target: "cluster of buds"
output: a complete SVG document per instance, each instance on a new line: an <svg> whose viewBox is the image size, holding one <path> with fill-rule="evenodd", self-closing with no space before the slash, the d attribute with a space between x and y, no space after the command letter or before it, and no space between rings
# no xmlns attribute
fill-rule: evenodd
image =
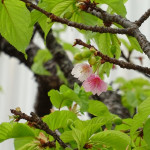
<svg viewBox="0 0 150 150"><path fill-rule="evenodd" d="M95 50L94 48L90 48L90 50L85 50L76 54L75 53L74 59L78 61L83 60L88 60L89 64L91 65L95 65L96 63L97 62L94 54Z"/></svg>
<svg viewBox="0 0 150 150"><path fill-rule="evenodd" d="M99 95L103 92L106 92L107 90L107 84L102 80L101 80L99 76L93 73L92 67L89 64L85 63L81 63L83 64L79 64L75 65L75 66L72 71L71 74L75 76L74 77L78 78L81 82L83 82L82 86L83 86L86 92L92 92L94 96L95 94Z"/></svg>

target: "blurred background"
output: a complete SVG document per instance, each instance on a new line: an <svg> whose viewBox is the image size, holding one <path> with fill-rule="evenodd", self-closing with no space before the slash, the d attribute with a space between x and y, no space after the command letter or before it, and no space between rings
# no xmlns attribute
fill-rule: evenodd
<svg viewBox="0 0 150 150"><path fill-rule="evenodd" d="M0 88L1 86L2 90L0 93L0 123L9 121L10 109L13 109L17 107L20 107L22 111L28 114L32 111L34 111L34 108L35 98L37 90L37 86L33 73L26 67L22 64L20 64L18 60L7 55L3 53L0 53ZM130 0L126 3L127 13L127 18L132 21L134 21L138 19L143 13L149 9L150 5L150 0ZM140 76L146 77L141 74L134 71L128 71L124 69L124 70L117 67L117 69L111 71L110 77L105 80L109 83L117 77L121 76L126 78L127 79L131 79L135 77L142 77ZM69 28L66 34L61 35L63 39L69 41L72 45L76 38L79 38L79 34L75 29L71 28ZM147 38L150 42L150 19L148 19L142 26L140 29L142 32ZM13 150L13 140L9 140L0 144L0 150ZM143 60L143 66L150 66L150 61L148 61L147 56L143 54L144 59ZM44 44L40 40L38 34L34 42L38 42L39 47L44 48ZM131 57L135 56L135 57L140 55L138 52ZM140 64L140 62L139 61L135 59L136 64ZM55 28L57 28L56 25ZM68 37L69 34L69 39Z"/></svg>

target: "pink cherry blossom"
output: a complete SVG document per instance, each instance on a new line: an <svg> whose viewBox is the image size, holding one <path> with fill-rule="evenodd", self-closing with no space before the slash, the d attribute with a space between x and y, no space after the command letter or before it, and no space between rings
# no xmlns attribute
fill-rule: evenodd
<svg viewBox="0 0 150 150"><path fill-rule="evenodd" d="M86 92L92 92L94 96L95 94L99 95L103 92L106 92L107 90L107 85L103 80L102 81L98 75L93 74L85 80L82 85L83 85L84 88Z"/></svg>
<svg viewBox="0 0 150 150"><path fill-rule="evenodd" d="M74 77L78 78L79 80L83 82L85 80L92 74L92 69L89 64L85 63L81 63L83 64L79 64L75 65L75 66L72 71L71 74L75 76Z"/></svg>

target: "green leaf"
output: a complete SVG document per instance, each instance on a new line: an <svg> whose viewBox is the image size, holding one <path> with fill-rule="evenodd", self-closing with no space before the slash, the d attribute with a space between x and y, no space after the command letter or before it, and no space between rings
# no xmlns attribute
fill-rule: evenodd
<svg viewBox="0 0 150 150"><path fill-rule="evenodd" d="M4 142L2 141L12 138L28 137L34 137L35 135L33 131L33 129L31 129L28 125L20 123L12 123L14 124L8 123L3 123L1 124L0 125L0 142Z"/></svg>
<svg viewBox="0 0 150 150"><path fill-rule="evenodd" d="M111 50L112 54L116 57L115 58L119 59L119 58L121 54L120 44L121 44L117 36L113 34L110 34L112 43L112 47L111 48L112 52Z"/></svg>
<svg viewBox="0 0 150 150"><path fill-rule="evenodd" d="M103 103L99 101L95 100L91 100L90 99L89 104L88 112L94 115L95 116L106 116L110 115L110 111L109 113L107 106Z"/></svg>
<svg viewBox="0 0 150 150"><path fill-rule="evenodd" d="M144 139L145 140L149 147L150 149L150 119L148 119L145 124L143 129Z"/></svg>
<svg viewBox="0 0 150 150"><path fill-rule="evenodd" d="M137 147L132 150L150 150L150 148L149 148L146 146L139 146L141 147Z"/></svg>
<svg viewBox="0 0 150 150"><path fill-rule="evenodd" d="M80 112L83 113L83 112L87 112L89 104L89 96L92 94L90 93L85 92L85 91L82 86L81 89L79 85L75 83L74 86L74 92L78 95L79 99L80 100L75 102L77 102L78 105L79 103L80 108Z"/></svg>
<svg viewBox="0 0 150 150"><path fill-rule="evenodd" d="M127 91L126 96L127 102L130 106L135 107L139 106L138 105L138 100L134 91Z"/></svg>
<svg viewBox="0 0 150 150"><path fill-rule="evenodd" d="M131 130L130 133L132 137L133 135L138 128L143 127L144 120L145 122L150 114L150 108L149 110L150 106L150 97L148 98L139 105L138 109L138 113L134 116L133 121L133 123L131 127Z"/></svg>
<svg viewBox="0 0 150 150"><path fill-rule="evenodd" d="M55 107L60 109L60 108L64 106L69 106L67 107L72 106L70 105L74 102L72 101L79 102L80 99L79 98L75 92L66 86L64 85L63 84L60 88L60 92L56 90L51 90L48 94L50 97L50 99L52 103Z"/></svg>
<svg viewBox="0 0 150 150"><path fill-rule="evenodd" d="M78 9L79 8L75 8L73 9L77 9L76 12L75 10L71 19L71 21L84 24L87 25L92 26L99 25L97 26L102 25L102 21L95 16L92 15L83 11L78 10ZM92 31L88 31L80 30L78 28L78 31L82 33L84 36L88 44L90 40L95 37L96 33L90 32Z"/></svg>
<svg viewBox="0 0 150 150"><path fill-rule="evenodd" d="M3 37L18 50L22 52L23 53L25 53L25 49L26 49L30 41L32 34L33 27L29 27L29 25L31 21L30 13L28 9L26 8L25 3L18 0L5 0L3 4L2 4L0 0L0 8L1 6L0 15L0 32Z"/></svg>
<svg viewBox="0 0 150 150"><path fill-rule="evenodd" d="M123 0L95 0L95 2L97 2L101 4L104 3L102 4L107 4L108 5L118 14L124 17L126 16L127 12L126 13L126 8L125 8Z"/></svg>
<svg viewBox="0 0 150 150"><path fill-rule="evenodd" d="M117 125L115 126L115 130L130 130L131 124L132 126L132 121L134 121L130 118L126 119L121 120L123 121L123 124Z"/></svg>
<svg viewBox="0 0 150 150"><path fill-rule="evenodd" d="M20 150L24 148L26 144L30 143L35 139L32 137L23 137L21 138L17 138L14 140L14 144L15 150ZM27 149L26 148L26 150L27 150Z"/></svg>
<svg viewBox="0 0 150 150"><path fill-rule="evenodd" d="M113 57L114 55L112 51L112 45L111 34L107 33L103 33L105 34L96 34L98 35L94 36L94 39L98 47L99 51L106 55L110 57ZM107 62L106 62L100 66L99 70L99 74L101 78L103 78L103 74L106 73L108 77L110 72L110 71L113 65L114 64L111 64ZM115 47L116 50L115 51L116 56L119 57L120 53L119 55L118 51ZM116 43L116 39L114 37L115 41L114 39L114 43L115 43ZM114 46L118 46L115 44L114 45Z"/></svg>
<svg viewBox="0 0 150 150"><path fill-rule="evenodd" d="M86 25L91 25L92 26L100 24L99 23L98 18L90 14L83 11L80 11L76 10L73 15L71 19L71 21L77 22L78 23L82 23ZM89 33L91 33L90 31ZM86 36L88 36L87 34Z"/></svg>
<svg viewBox="0 0 150 150"><path fill-rule="evenodd" d="M72 135L77 144L79 150L81 150L83 147L85 143L85 137L83 137L83 135L82 131L79 130L74 128L72 132Z"/></svg>
<svg viewBox="0 0 150 150"><path fill-rule="evenodd" d="M83 137L85 138L85 142L87 142L90 137L97 131L101 130L101 126L105 124L106 122L106 120L104 124L104 120L101 119L97 117L93 117L98 119L95 119L91 121L92 120L83 121L79 120L75 120L73 124L75 127L75 129L80 129L78 130L82 131Z"/></svg>
<svg viewBox="0 0 150 150"><path fill-rule="evenodd" d="M81 112L86 111L88 107L88 96L85 91L81 90L80 89L79 93L75 93L75 91L74 91L66 86L67 85L62 85L60 88L60 92L56 90L51 90L48 94L50 97L50 99L52 103L55 107L60 109L61 108L65 106L70 107L72 105L73 101L80 105L80 108Z"/></svg>
<svg viewBox="0 0 150 150"><path fill-rule="evenodd" d="M85 142L84 145L87 141L88 143L89 138L98 131L101 130L101 123L97 124L91 124L87 126L82 130L82 134L84 135ZM82 135L82 137L83 137L83 136Z"/></svg>
<svg viewBox="0 0 150 150"><path fill-rule="evenodd" d="M47 49L45 50L38 50L38 51L35 57L34 58L34 62L32 66L31 67L32 71L37 74L42 75L50 75L50 72L45 69L43 65L45 64L43 63L45 63L52 58L52 56L48 50Z"/></svg>
<svg viewBox="0 0 150 150"><path fill-rule="evenodd" d="M15 150L38 150L40 148L39 143L34 142L33 140L30 142L30 141L26 141L27 143L24 143L24 145L20 145L20 147L16 146L17 148ZM19 144L18 142L21 140L19 139L19 141L18 140L16 140L18 145ZM20 144L23 144L23 143L20 143ZM21 141L22 142L22 141Z"/></svg>
<svg viewBox="0 0 150 150"><path fill-rule="evenodd" d="M112 53L111 52L111 40L110 35L112 34L108 33L105 33L101 34L97 34L94 39L95 39L95 41L99 49L99 51L100 51L104 54L110 56L108 57L113 57Z"/></svg>
<svg viewBox="0 0 150 150"><path fill-rule="evenodd" d="M66 131L62 133L60 137L63 141L63 142L68 143L74 141L74 139L72 135L72 131Z"/></svg>
<svg viewBox="0 0 150 150"><path fill-rule="evenodd" d="M54 13L57 16L61 16L66 10L68 8L72 5L73 5L74 1L72 0L49 0L51 1L47 0L43 0L37 5L41 8L47 11L48 12ZM47 17L43 14L37 11L38 10L34 10L31 12L32 20L32 25L36 23L38 21L42 28L45 34L45 36L46 36L53 24L54 23L48 23L47 21Z"/></svg>
<svg viewBox="0 0 150 150"><path fill-rule="evenodd" d="M99 126L102 126L106 124L111 121L112 123L113 118L114 117L109 115L107 116L103 116L95 117L89 120L85 121L84 122L84 126L92 124L102 124Z"/></svg>
<svg viewBox="0 0 150 150"><path fill-rule="evenodd" d="M55 130L59 128L66 128L67 126L67 122L69 119L76 120L77 118L76 114L72 112L64 110L62 111L56 111L52 113L51 114L44 117L43 120L46 124L47 122L47 124L51 130Z"/></svg>
<svg viewBox="0 0 150 150"><path fill-rule="evenodd" d="M82 113L87 111L88 110L89 102L89 95L82 89L81 89L78 95L79 99L80 100L76 102L79 104L80 108L80 112Z"/></svg>
<svg viewBox="0 0 150 150"><path fill-rule="evenodd" d="M103 74L106 73L107 77L109 77L110 71L112 68L113 66L114 65L108 62L106 62L100 66L99 71L99 75L103 80Z"/></svg>
<svg viewBox="0 0 150 150"><path fill-rule="evenodd" d="M116 150L124 150L126 149L128 145L130 145L131 140L129 136L124 133L123 133L119 131L107 130L96 134L91 137L90 141L94 144L99 144L103 145L110 146Z"/></svg>
<svg viewBox="0 0 150 150"><path fill-rule="evenodd" d="M134 49L142 53L143 53L143 51L140 46L138 42L134 37L128 36L127 36L129 41L130 41L132 49Z"/></svg>
<svg viewBox="0 0 150 150"><path fill-rule="evenodd" d="M48 96L50 96L51 103L52 103L54 107L55 105L55 107L60 109L62 107L65 105L68 105L68 103L64 103L63 105L63 100L64 102L62 94L58 93L60 92L56 90L50 90L50 92L48 92ZM71 105L70 102L69 105Z"/></svg>

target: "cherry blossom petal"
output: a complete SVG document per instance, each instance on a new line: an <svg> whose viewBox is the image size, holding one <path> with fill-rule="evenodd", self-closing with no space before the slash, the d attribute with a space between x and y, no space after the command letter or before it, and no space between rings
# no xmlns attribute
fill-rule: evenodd
<svg viewBox="0 0 150 150"><path fill-rule="evenodd" d="M72 71L71 73L74 77L79 79L79 80L83 82L85 80L92 74L92 69L89 64L85 63L81 64L79 64L75 65L75 66Z"/></svg>
<svg viewBox="0 0 150 150"><path fill-rule="evenodd" d="M86 92L92 92L94 96L95 94L99 95L103 92L106 92L107 90L107 85L103 80L102 81L98 75L93 74L85 80L82 85L83 85L84 88Z"/></svg>

